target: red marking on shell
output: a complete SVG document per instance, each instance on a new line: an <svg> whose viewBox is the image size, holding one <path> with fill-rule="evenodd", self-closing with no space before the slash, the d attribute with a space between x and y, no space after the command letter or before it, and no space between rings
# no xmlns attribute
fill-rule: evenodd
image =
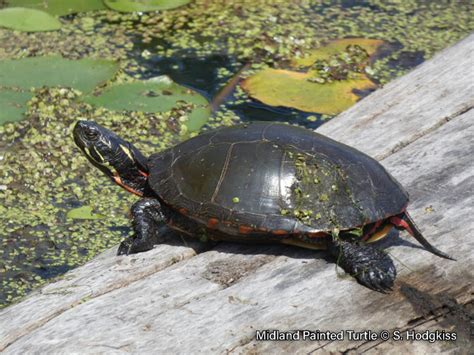
<svg viewBox="0 0 474 355"><path fill-rule="evenodd" d="M289 234L288 231L280 229L276 230L274 230L273 229L272 234L277 235L284 235Z"/></svg>
<svg viewBox="0 0 474 355"><path fill-rule="evenodd" d="M177 211L183 215L188 215L189 211L185 208L181 208Z"/></svg>
<svg viewBox="0 0 474 355"><path fill-rule="evenodd" d="M328 235L328 233L324 232L309 232L305 234L310 238L320 238L327 237Z"/></svg>
<svg viewBox="0 0 474 355"><path fill-rule="evenodd" d="M245 225L240 225L239 228L239 233L242 234L248 234L254 231L255 231L255 229L249 226Z"/></svg>
<svg viewBox="0 0 474 355"><path fill-rule="evenodd" d="M208 220L207 227L211 229L215 229L217 226L219 222L220 221L216 218L211 218Z"/></svg>
<svg viewBox="0 0 474 355"><path fill-rule="evenodd" d="M414 236L414 232L413 231L405 220L402 219L397 216L395 216L390 218L390 223L392 223L395 227L407 230L412 236Z"/></svg>

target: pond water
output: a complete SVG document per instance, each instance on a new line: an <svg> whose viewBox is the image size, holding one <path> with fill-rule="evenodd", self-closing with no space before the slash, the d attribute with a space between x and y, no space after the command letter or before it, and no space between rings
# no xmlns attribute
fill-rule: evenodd
<svg viewBox="0 0 474 355"><path fill-rule="evenodd" d="M383 43L364 65L362 74L370 84L368 89L355 90L360 98L426 60L440 50L458 41L474 29L471 4L467 2L446 3L437 1L263 1L206 1L202 0L172 10L144 13L120 13L105 9L60 16L60 30L45 32L20 32L0 27L0 68L6 60L58 54L67 59L95 58L112 59L119 67L108 83L125 83L167 75L176 83L193 90L210 101L218 95L242 68L247 68L241 75L245 79L266 70L300 70L290 63L296 58L304 57L333 40L347 38L381 39ZM86 94L70 88L37 85L29 94L32 99L24 107L24 120L0 124L0 308L19 299L35 287L89 260L98 253L116 244L131 233L128 208L137 199L115 186L91 166L74 145L70 129L78 119L94 120L110 128L134 143L146 154L166 148L194 134L184 129L187 114L182 107L161 112L117 111L87 104ZM271 105L256 99L239 85L225 96L220 105L201 130L253 120L281 121L314 129L333 117L334 113ZM0 95L7 86L1 79L20 77L24 68L0 74ZM75 218L71 211L79 209L83 214ZM8 5L9 1L0 1L0 8Z"/></svg>
<svg viewBox="0 0 474 355"><path fill-rule="evenodd" d="M196 90L211 100L219 93L219 89L227 83L228 78L219 76L217 72L216 68L222 68L232 72L241 64L228 56L216 54L204 57L187 56L185 53L183 58L175 57L171 58L159 56L153 57L146 61L141 61L141 66L145 69L143 73L143 78L150 78L161 75L166 75L176 82ZM308 128L316 128L322 124L322 120L311 121L307 118L316 114L291 108L270 106L258 101L250 99L242 100L243 102L232 102L233 97L230 95L227 99L226 107L236 115L242 122L251 121L278 121L295 123ZM138 47L147 49L147 45Z"/></svg>

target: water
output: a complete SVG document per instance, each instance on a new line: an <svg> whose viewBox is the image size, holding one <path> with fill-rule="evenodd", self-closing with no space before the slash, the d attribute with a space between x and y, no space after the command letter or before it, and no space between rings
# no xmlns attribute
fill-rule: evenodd
<svg viewBox="0 0 474 355"><path fill-rule="evenodd" d="M172 58L166 58L158 56L153 56L146 61L138 55L134 56L145 69L142 76L145 80L156 76L165 75L169 76L173 81L197 91L211 101L230 78L226 77L222 77L218 75L218 70L224 68L234 73L246 64L240 63L225 55L213 55L206 57L190 57L188 53L183 53L182 56L176 56ZM233 111L243 122L254 121L289 122L298 124L308 128L314 129L321 125L324 121L320 120L321 115L289 108L270 106L252 99L242 103L236 104L232 103L233 96L231 95L226 99L232 102L226 107ZM138 53L153 46L146 46L142 45L138 47ZM315 116L318 118L316 122L307 121L309 116Z"/></svg>

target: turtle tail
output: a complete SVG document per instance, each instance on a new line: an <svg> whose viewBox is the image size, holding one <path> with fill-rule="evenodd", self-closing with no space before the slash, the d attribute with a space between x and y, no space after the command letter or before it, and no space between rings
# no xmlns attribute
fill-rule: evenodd
<svg viewBox="0 0 474 355"><path fill-rule="evenodd" d="M433 246L426 240L422 234L409 214L405 211L402 215L394 216L390 218L390 222L398 229L404 229L409 233L428 251L440 257L445 258L451 260L456 260Z"/></svg>

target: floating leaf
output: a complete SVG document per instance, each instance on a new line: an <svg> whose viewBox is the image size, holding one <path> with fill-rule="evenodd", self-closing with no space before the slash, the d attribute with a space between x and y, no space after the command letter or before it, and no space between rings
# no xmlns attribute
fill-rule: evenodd
<svg viewBox="0 0 474 355"><path fill-rule="evenodd" d="M24 117L24 113L26 110L26 102L32 98L33 94L29 92L20 92L7 89L0 89L0 125L6 122L14 122L22 120Z"/></svg>
<svg viewBox="0 0 474 355"><path fill-rule="evenodd" d="M373 55L382 44L384 44L384 41L375 39L355 38L349 38L345 39L340 39L329 42L327 45L313 50L309 52L308 56L301 58L293 59L290 64L294 67L307 67L313 64L317 60L325 60L329 59L333 55L339 53L343 51L350 45L357 45L361 47L366 50L369 56Z"/></svg>
<svg viewBox="0 0 474 355"><path fill-rule="evenodd" d="M186 105L192 104L192 110L185 124L190 131L196 131L206 122L210 115L210 109L208 101L202 96L196 92L192 90L177 84L167 77L164 76L146 81L137 81L128 83L113 85L106 89L98 96L90 95L83 100L93 105L105 107L105 108L118 111L126 110L131 111L154 112L164 112L169 111L180 105L186 109Z"/></svg>
<svg viewBox="0 0 474 355"><path fill-rule="evenodd" d="M364 74L370 55L373 55L384 42L380 40L357 38L333 40L328 45L312 51L307 58L294 59L290 64L294 67L310 67L306 73L287 70L266 69L246 79L241 85L248 93L252 97L259 100L268 105L290 107L305 111L331 115L339 113L353 105L359 98L355 92L375 89L376 85Z"/></svg>
<svg viewBox="0 0 474 355"><path fill-rule="evenodd" d="M83 206L81 207L69 210L66 215L67 218L72 219L94 220L99 219L105 218L105 216L101 214L99 214L93 213L92 207L88 206Z"/></svg>
<svg viewBox="0 0 474 355"><path fill-rule="evenodd" d="M106 8L102 1L103 0L73 0L75 1L67 0L8 0L7 3L10 6L32 8L37 10L41 10L53 15L60 16L66 15L74 13L98 10L101 10Z"/></svg>
<svg viewBox="0 0 474 355"><path fill-rule="evenodd" d="M208 120L211 114L211 109L208 107L200 107L202 108L197 108L192 111L189 115L188 119L184 124L188 129L191 132L195 132L199 130Z"/></svg>
<svg viewBox="0 0 474 355"><path fill-rule="evenodd" d="M56 30L61 28L61 22L56 18L45 12L39 10L17 7L10 8L7 8L0 10L0 26L16 30L30 32L47 31Z"/></svg>
<svg viewBox="0 0 474 355"><path fill-rule="evenodd" d="M59 56L48 56L44 57L32 57L13 60L6 60L0 61L0 86L5 86L28 89L32 87L53 86L60 86L71 87L86 92L92 91L98 85L113 77L119 68L117 63L109 60L95 59L68 60Z"/></svg>
<svg viewBox="0 0 474 355"><path fill-rule="evenodd" d="M110 8L117 11L124 12L142 12L162 10L173 9L187 4L192 0L104 0L104 3Z"/></svg>
<svg viewBox="0 0 474 355"><path fill-rule="evenodd" d="M353 105L360 98L354 93L354 89L361 90L367 90L376 88L374 83L363 74L358 74L356 78L352 79L322 84L314 83L307 80L312 77L312 73L303 73L285 70L266 69L248 78L242 83L242 87L248 92L250 96L259 100L268 105L291 107L304 111L333 115L339 113Z"/></svg>

